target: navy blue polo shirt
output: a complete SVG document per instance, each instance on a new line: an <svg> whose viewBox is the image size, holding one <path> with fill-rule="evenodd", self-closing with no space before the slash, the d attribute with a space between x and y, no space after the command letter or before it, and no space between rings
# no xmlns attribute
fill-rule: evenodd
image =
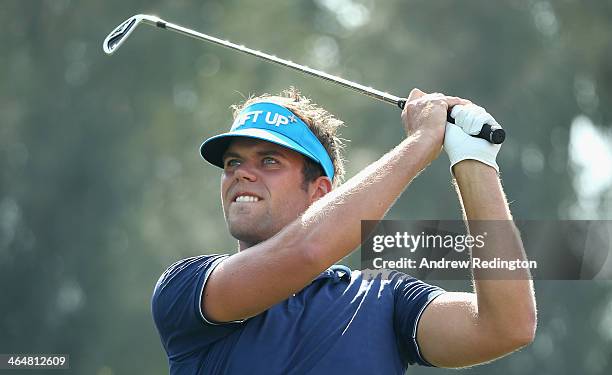
<svg viewBox="0 0 612 375"><path fill-rule="evenodd" d="M344 266L333 266L324 272L297 294L273 306L261 314L242 321L217 324L208 320L203 314L200 301L206 281L212 271L228 255L203 255L182 260L169 267L157 282L152 298L152 314L168 358L171 374L327 374L331 371L352 374L403 374L409 364L430 365L421 355L416 340L417 322L428 303L445 291L399 272L391 271L352 271Z"/></svg>

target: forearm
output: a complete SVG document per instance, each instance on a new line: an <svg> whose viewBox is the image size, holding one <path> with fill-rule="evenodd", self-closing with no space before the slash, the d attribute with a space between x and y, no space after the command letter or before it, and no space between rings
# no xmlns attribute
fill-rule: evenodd
<svg viewBox="0 0 612 375"><path fill-rule="evenodd" d="M419 172L427 166L432 158L432 147L429 139L418 133L406 139L392 150L342 185L313 204L303 215L300 222L303 232L299 233L307 243L311 244L310 250L317 263L327 267L353 251L361 242L361 220L380 220L410 182Z"/></svg>
<svg viewBox="0 0 612 375"><path fill-rule="evenodd" d="M473 247L472 257L487 261L496 259L512 261L519 260L526 260L522 242L515 226L499 179L494 169L475 160L465 160L454 166L457 188L470 231L474 234L487 233L484 248ZM521 336L530 336L535 326L535 302L530 274L528 268L519 268L515 270L474 268L474 286L477 297L478 317L481 321L495 329L507 329L509 333Z"/></svg>
<svg viewBox="0 0 612 375"><path fill-rule="evenodd" d="M406 139L395 148L342 185L317 201L306 210L304 214L271 238L232 256L218 266L209 279L205 294L207 300L216 302L203 305L208 317L218 321L228 321L255 315L300 290L320 273L356 248L360 244L361 219L381 219L386 212L408 184L429 162L432 147L426 141L414 136Z"/></svg>

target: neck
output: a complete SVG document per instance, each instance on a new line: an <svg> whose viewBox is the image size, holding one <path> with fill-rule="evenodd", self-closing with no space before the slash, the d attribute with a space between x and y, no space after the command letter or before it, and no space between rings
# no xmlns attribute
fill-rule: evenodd
<svg viewBox="0 0 612 375"><path fill-rule="evenodd" d="M255 245L254 243L251 243L239 240L238 243L239 248L238 249L239 253L241 251L243 251Z"/></svg>

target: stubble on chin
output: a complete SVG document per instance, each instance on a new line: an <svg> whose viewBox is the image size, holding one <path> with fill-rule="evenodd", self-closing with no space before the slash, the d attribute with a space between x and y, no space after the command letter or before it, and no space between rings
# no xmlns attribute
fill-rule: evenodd
<svg viewBox="0 0 612 375"><path fill-rule="evenodd" d="M261 242L260 235L256 229L252 228L247 228L242 225L232 224L228 224L230 235L237 240L246 243L253 244Z"/></svg>
<svg viewBox="0 0 612 375"><path fill-rule="evenodd" d="M230 234L234 238L239 241L253 245L261 242L270 237L270 224L266 217L248 218L243 217L237 220L233 220L226 217L226 220Z"/></svg>

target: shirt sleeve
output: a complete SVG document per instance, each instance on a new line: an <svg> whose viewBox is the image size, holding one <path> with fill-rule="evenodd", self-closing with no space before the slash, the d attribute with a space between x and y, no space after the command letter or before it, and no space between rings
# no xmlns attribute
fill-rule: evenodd
<svg viewBox="0 0 612 375"><path fill-rule="evenodd" d="M398 341L398 346L402 358L406 363L411 365L416 364L424 366L433 366L421 354L416 338L418 323L421 316L426 307L438 296L446 292L442 289L401 273L397 273L394 277L394 296L395 300L394 311L394 326Z"/></svg>
<svg viewBox="0 0 612 375"><path fill-rule="evenodd" d="M184 259L173 264L160 277L155 287L151 302L153 318L165 350L170 358L182 357L194 352L205 350L209 345L233 332L240 327L240 322L233 322L222 324L216 324L206 320L201 309L201 300L204 287L209 276L216 266L225 259L228 255L205 255Z"/></svg>

